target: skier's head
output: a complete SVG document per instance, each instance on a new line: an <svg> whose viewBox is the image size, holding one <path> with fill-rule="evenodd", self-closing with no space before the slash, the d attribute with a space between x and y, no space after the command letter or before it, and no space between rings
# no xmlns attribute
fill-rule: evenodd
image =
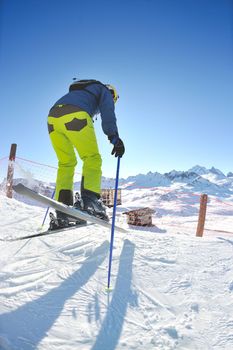
<svg viewBox="0 0 233 350"><path fill-rule="evenodd" d="M118 100L119 96L116 90L112 85L108 84L104 85L108 88L112 95L114 102L115 104L117 100Z"/></svg>

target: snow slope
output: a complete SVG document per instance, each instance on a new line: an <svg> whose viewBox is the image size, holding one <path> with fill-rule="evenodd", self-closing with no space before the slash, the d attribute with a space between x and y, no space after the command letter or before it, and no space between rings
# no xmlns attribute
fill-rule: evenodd
<svg viewBox="0 0 233 350"><path fill-rule="evenodd" d="M203 238L195 238L199 203L199 196L172 188L162 188L123 190L123 206L118 207L116 224L128 228L128 234L115 234L111 282L113 290L110 294L106 292L110 232L98 226L82 228L45 237L11 243L4 241L0 241L0 349L21 350L41 349L80 350L153 350L193 349L202 350L233 350L233 233L233 205L231 201L223 202L211 197L208 206L206 228ZM0 238L18 237L32 232L42 224L45 208L29 205L0 195ZM149 206L156 210L153 219L154 227L138 228L128 227L125 215L121 214L130 208Z"/></svg>

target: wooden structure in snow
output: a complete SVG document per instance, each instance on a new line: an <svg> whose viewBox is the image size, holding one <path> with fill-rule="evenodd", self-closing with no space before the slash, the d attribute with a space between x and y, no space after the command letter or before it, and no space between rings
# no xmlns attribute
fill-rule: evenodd
<svg viewBox="0 0 233 350"><path fill-rule="evenodd" d="M101 198L104 204L105 205L110 208L111 207L113 207L114 203L115 190L113 189L102 189L101 194ZM121 189L118 189L117 194L117 205L121 205L122 204L121 195Z"/></svg>
<svg viewBox="0 0 233 350"><path fill-rule="evenodd" d="M13 188L12 190L13 182L14 170L14 166L16 155L17 144L11 144L11 147L9 157L8 167L7 176L6 193L6 194L8 198L12 198L13 196Z"/></svg>
<svg viewBox="0 0 233 350"><path fill-rule="evenodd" d="M197 237L202 237L204 232L204 228L206 215L207 205L208 199L208 195L206 194L202 194L200 198L200 203L199 216L197 229L196 234Z"/></svg>
<svg viewBox="0 0 233 350"><path fill-rule="evenodd" d="M152 215L155 211L149 208L150 207L147 207L143 208L132 210L128 212L126 212L122 213L127 215L127 223L131 225L140 226L153 226L152 221Z"/></svg>

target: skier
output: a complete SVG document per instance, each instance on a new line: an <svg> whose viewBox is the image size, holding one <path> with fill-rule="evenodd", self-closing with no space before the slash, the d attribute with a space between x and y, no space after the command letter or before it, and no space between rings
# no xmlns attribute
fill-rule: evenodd
<svg viewBox="0 0 233 350"><path fill-rule="evenodd" d="M100 199L101 176L102 174L101 170L102 160L99 151L93 124L93 116L100 113L102 122L102 128L109 140L113 145L112 154L116 157L122 157L125 151L124 143L119 136L116 122L115 109L114 105L119 97L114 87L108 84L104 84L96 80L79 80L72 83L69 88L69 92L58 100L49 111L48 120L48 129L51 142L58 159L58 167L56 183L55 199L63 203L83 210L102 219L108 220L105 207ZM81 190L81 199L79 198L73 204L73 180L75 167L77 163L76 155L74 150L76 150L83 163L82 171ZM57 217L55 226L50 228L65 227L69 225L69 218L63 213L56 211Z"/></svg>

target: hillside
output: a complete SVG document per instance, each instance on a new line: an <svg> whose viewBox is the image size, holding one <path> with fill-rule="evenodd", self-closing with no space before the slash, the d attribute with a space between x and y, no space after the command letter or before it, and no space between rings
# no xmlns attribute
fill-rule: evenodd
<svg viewBox="0 0 233 350"><path fill-rule="evenodd" d="M86 350L119 350L128 349L145 350L202 349L231 350L233 346L232 328L233 322L232 314L233 272L232 254L233 250L232 221L233 207L230 201L222 202L211 196L208 206L206 229L203 238L195 238L199 201L199 196L189 192L181 192L179 188L140 188L123 191L123 205L118 207L116 223L128 229L128 234L115 234L111 282L113 290L110 294L106 292L110 232L97 226L72 230L65 234L57 233L51 236L12 243L3 240L7 237L18 237L34 231L41 226L45 210L39 207L26 204L0 195L1 210L0 215L1 238L0 275L0 349L23 350L39 349ZM125 216L121 214L131 208L148 206L156 210L153 219L154 227L138 228L128 227Z"/></svg>

